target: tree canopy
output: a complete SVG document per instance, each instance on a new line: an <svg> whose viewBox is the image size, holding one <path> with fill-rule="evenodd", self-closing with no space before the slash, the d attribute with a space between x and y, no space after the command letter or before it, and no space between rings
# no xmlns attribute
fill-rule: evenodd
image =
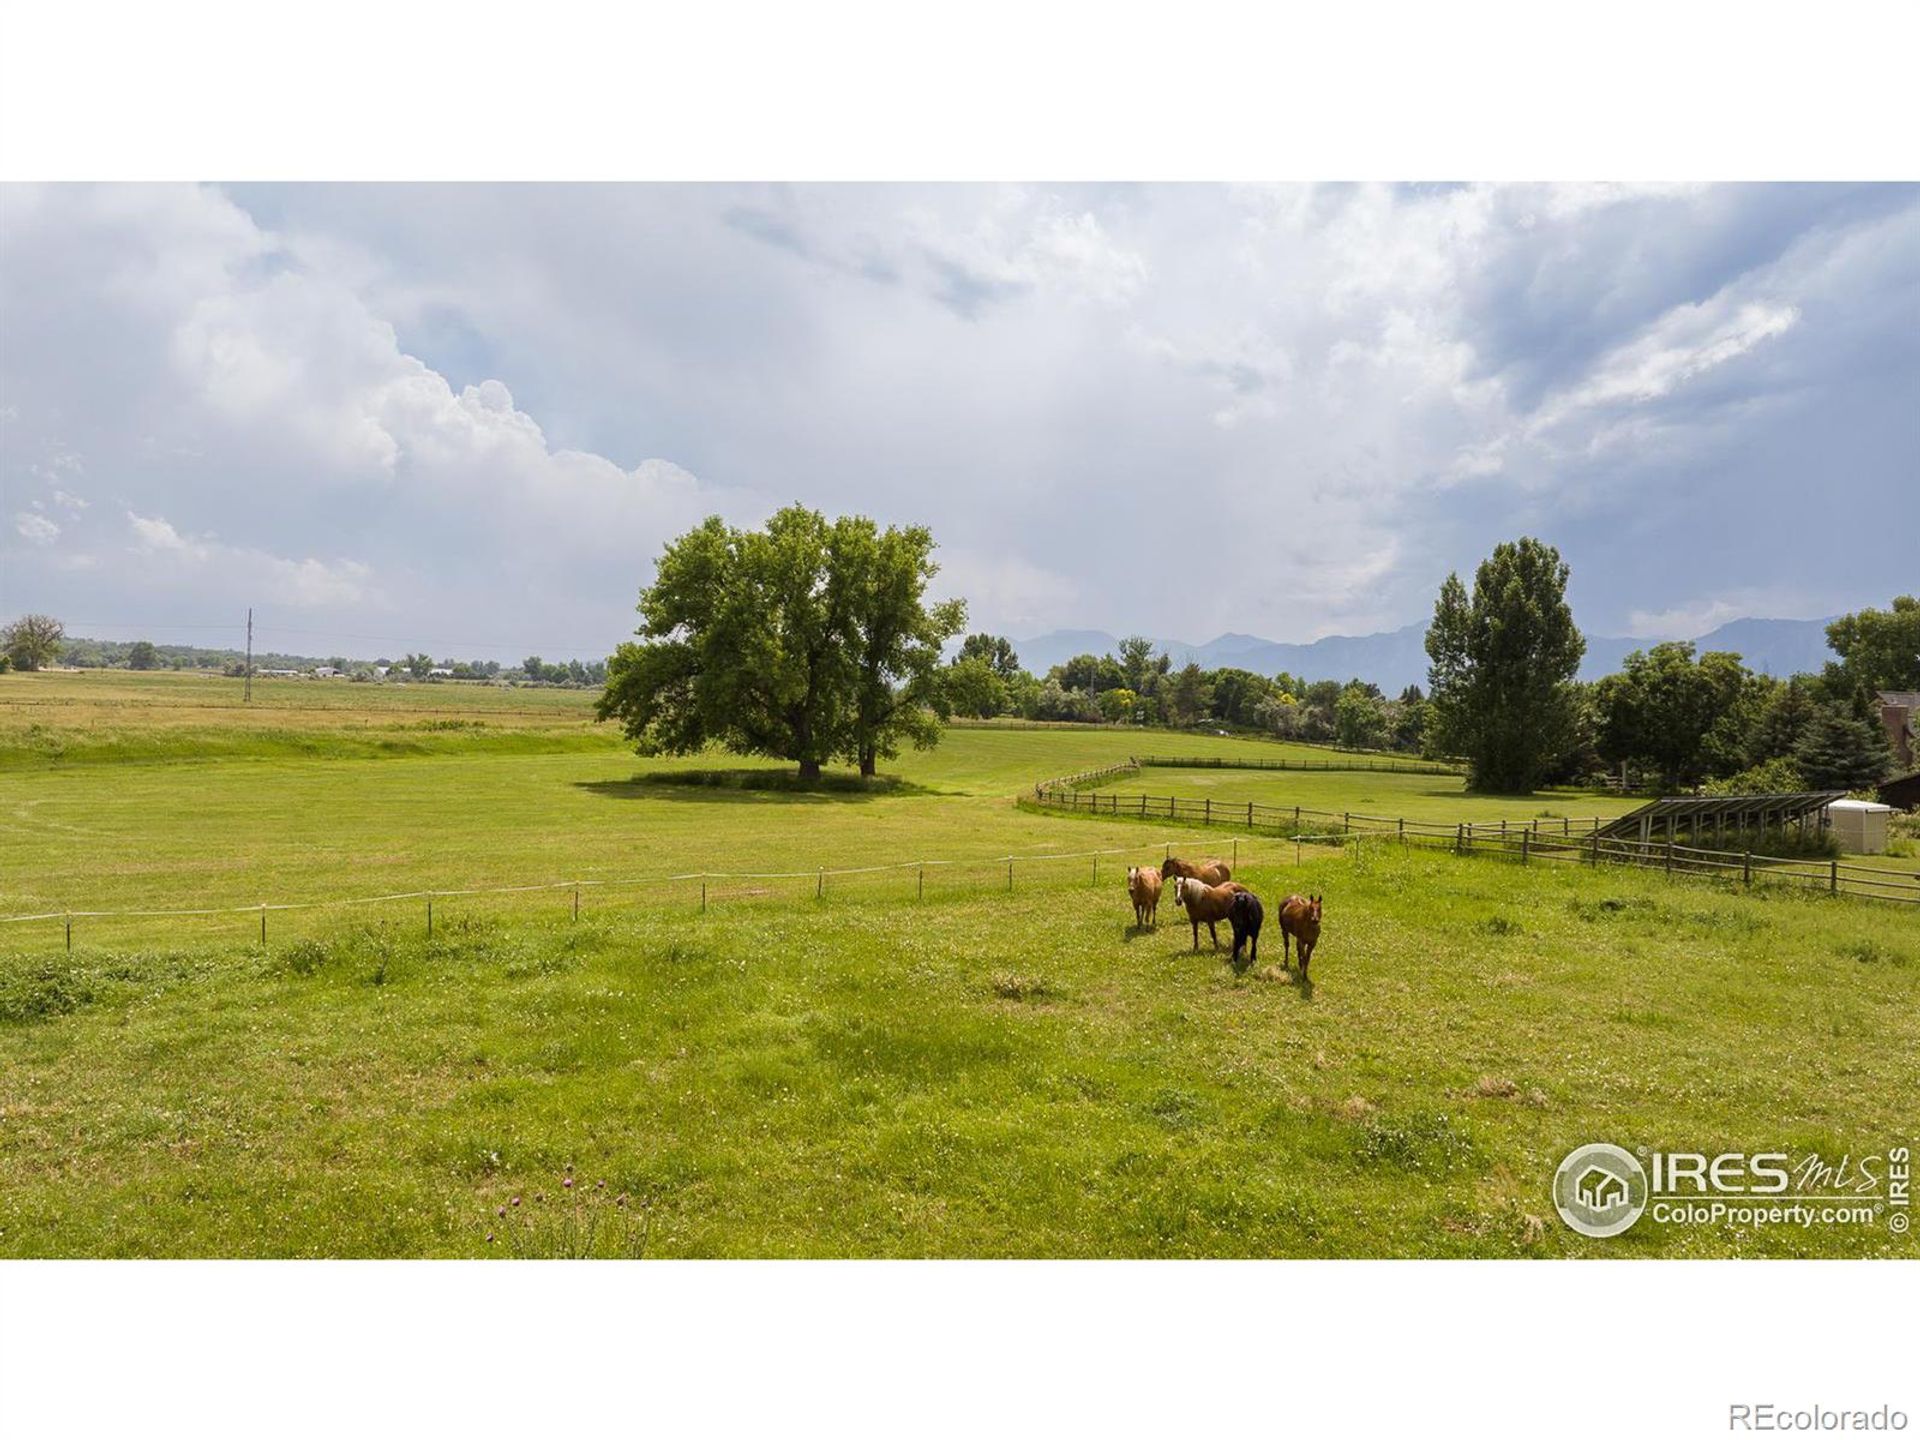
<svg viewBox="0 0 1920 1440"><path fill-rule="evenodd" d="M938 675L939 650L964 627L964 602L925 603L925 587L936 572L931 534L923 527L881 530L864 516L831 521L799 505L773 515L762 530L735 529L714 516L668 545L640 602L640 643L626 642L611 657L598 715L618 720L643 753L690 753L711 744L797 762L801 779L817 778L831 759L852 760L866 775L904 741L925 747L939 738L929 710L945 707L949 691Z"/></svg>
<svg viewBox="0 0 1920 1440"><path fill-rule="evenodd" d="M60 645L65 633L63 623L51 616L30 612L0 630L0 651L5 651L14 669L33 672L51 664L58 658Z"/></svg>
<svg viewBox="0 0 1920 1440"><path fill-rule="evenodd" d="M1609 762L1633 761L1656 770L1667 788L1692 787L1716 766L1715 742L1731 756L1745 755L1745 734L1736 732L1738 707L1752 680L1736 653L1712 651L1697 657L1691 643L1669 642L1629 654L1621 671L1600 680L1595 688L1599 754Z"/></svg>
<svg viewBox="0 0 1920 1440"><path fill-rule="evenodd" d="M1520 794L1536 788L1567 745L1575 720L1571 683L1586 648L1564 597L1569 570L1556 549L1527 536L1516 542L1501 543L1478 569L1471 597L1455 573L1443 583L1427 638L1431 715L1441 749L1468 758L1470 788Z"/></svg>
<svg viewBox="0 0 1920 1440"><path fill-rule="evenodd" d="M1858 686L1871 690L1920 690L1920 597L1902 596L1895 598L1887 612L1869 608L1838 618L1826 628L1830 647L1843 658L1837 668L1839 685L1831 687L1840 696Z"/></svg>

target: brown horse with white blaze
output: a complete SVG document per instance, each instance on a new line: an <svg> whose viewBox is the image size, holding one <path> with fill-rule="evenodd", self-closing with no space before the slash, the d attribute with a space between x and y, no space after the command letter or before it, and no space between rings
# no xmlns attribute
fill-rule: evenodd
<svg viewBox="0 0 1920 1440"><path fill-rule="evenodd" d="M1317 895L1305 897L1296 894L1289 896L1282 902L1278 917L1283 939L1283 965L1290 959L1289 939L1298 941L1301 976L1306 975L1311 956L1320 938L1322 915L1322 897Z"/></svg>
<svg viewBox="0 0 1920 1440"><path fill-rule="evenodd" d="M1209 885L1190 876L1182 876L1174 881L1175 903L1186 910L1193 929L1193 950L1198 951L1198 929L1203 922L1207 925L1215 950L1219 948L1216 924L1229 917L1234 896L1245 892L1245 886L1230 881L1217 886Z"/></svg>

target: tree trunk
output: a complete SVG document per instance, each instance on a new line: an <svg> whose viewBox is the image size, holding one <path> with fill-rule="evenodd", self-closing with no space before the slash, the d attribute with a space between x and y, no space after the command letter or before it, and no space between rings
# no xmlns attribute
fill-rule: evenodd
<svg viewBox="0 0 1920 1440"><path fill-rule="evenodd" d="M859 757L859 773L864 778L873 778L877 768L877 757L874 747L868 746L861 749Z"/></svg>
<svg viewBox="0 0 1920 1440"><path fill-rule="evenodd" d="M818 781L821 777L821 765L818 759L809 757L800 759L799 768L799 779L803 781Z"/></svg>

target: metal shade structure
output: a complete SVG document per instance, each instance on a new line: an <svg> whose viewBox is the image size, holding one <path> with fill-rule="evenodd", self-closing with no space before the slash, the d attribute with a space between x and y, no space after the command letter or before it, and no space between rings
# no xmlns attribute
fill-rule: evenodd
<svg viewBox="0 0 1920 1440"><path fill-rule="evenodd" d="M1647 843L1672 840L1682 832L1698 839L1709 834L1722 838L1798 826L1804 831L1810 823L1819 821L1829 804L1846 798L1847 791L1824 791L1705 797L1661 797L1598 828L1598 837Z"/></svg>

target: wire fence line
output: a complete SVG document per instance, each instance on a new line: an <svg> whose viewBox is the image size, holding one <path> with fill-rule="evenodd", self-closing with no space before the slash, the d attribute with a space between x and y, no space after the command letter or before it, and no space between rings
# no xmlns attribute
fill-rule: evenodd
<svg viewBox="0 0 1920 1440"><path fill-rule="evenodd" d="M1037 785L1029 804L1124 819L1163 820L1291 838L1300 843L1371 839L1449 850L1459 854L1491 854L1518 861L1626 864L1676 875L1738 875L1746 888L1758 882L1907 903L1920 903L1920 875L1908 880L1882 868L1850 864L1837 859L1793 860L1745 851L1721 851L1669 842L1613 840L1596 833L1609 818L1538 817L1522 822L1431 822L1392 816L1170 796L1106 794L1067 786L1081 776Z"/></svg>
<svg viewBox="0 0 1920 1440"><path fill-rule="evenodd" d="M1185 831L1132 845L954 858L930 858L866 865L763 871L697 870L641 877L595 877L495 886L439 887L361 896L346 896L195 907L62 909L0 916L0 926L46 923L64 924L67 949L72 949L74 921L92 920L180 919L202 917L259 917L263 942L267 938L266 917L280 913L346 909L414 901L424 902L427 931L433 933L433 902L464 897L572 892L576 919L582 892L628 888L651 888L669 884L700 884L699 908L707 908L710 886L733 882L814 881L816 898L824 898L829 880L888 874L915 873L918 895L924 897L927 872L992 868L996 886L1003 866L1006 891L1014 890L1018 866L1090 860L1093 884L1099 881L1099 860L1114 856L1138 856L1157 848L1167 855L1176 843L1189 843L1205 837ZM1237 839L1232 858L1239 862Z"/></svg>

